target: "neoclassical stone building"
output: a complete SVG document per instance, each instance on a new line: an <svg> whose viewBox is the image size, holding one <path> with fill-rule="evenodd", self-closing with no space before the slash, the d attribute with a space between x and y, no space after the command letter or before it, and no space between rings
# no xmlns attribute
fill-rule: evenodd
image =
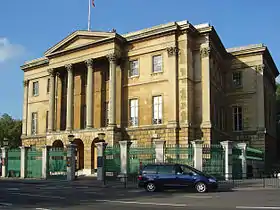
<svg viewBox="0 0 280 210"><path fill-rule="evenodd" d="M161 25L130 33L121 35L116 32L76 31L46 51L44 57L24 63L21 68L24 72L24 93L22 139L24 145L49 145L62 146L68 143L67 137L71 132L75 137L75 141L79 149L79 168L83 169L84 173L91 173L96 167L96 158L94 146L94 142L101 131L106 134L105 140L110 144L114 144L121 139L130 140L137 144L150 144L156 138L164 139L170 144L186 144L193 139L202 139L207 143L216 143L223 140L245 141L255 147L262 148L275 155L276 133L275 104L275 78L278 74L277 68L266 46L261 44L229 49L225 48L214 28L208 24L193 25L187 21L181 21Z"/></svg>

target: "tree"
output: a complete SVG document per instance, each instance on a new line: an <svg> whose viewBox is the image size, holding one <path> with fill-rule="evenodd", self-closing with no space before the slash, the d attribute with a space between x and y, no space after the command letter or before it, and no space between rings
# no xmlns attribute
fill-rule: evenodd
<svg viewBox="0 0 280 210"><path fill-rule="evenodd" d="M17 119L13 119L12 117L7 114L3 114L0 118L0 142L2 146L4 138L7 138L9 142L9 146L13 148L17 147L21 145L22 124L22 121Z"/></svg>

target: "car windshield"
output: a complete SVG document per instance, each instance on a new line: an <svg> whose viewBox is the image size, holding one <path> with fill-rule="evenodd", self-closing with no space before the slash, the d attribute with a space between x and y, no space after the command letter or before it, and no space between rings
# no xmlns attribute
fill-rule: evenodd
<svg viewBox="0 0 280 210"><path fill-rule="evenodd" d="M183 171L185 172L183 173L187 173L192 172L196 174L205 176L206 175L202 172L192 167L184 165L181 166Z"/></svg>

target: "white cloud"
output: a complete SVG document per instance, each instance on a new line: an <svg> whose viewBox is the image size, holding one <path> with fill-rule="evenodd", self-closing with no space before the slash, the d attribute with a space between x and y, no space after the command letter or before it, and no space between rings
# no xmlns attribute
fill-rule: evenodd
<svg viewBox="0 0 280 210"><path fill-rule="evenodd" d="M24 47L20 45L9 43L11 42L7 39L9 38L1 37L0 38L0 63L2 63L6 62L6 61L17 57L23 54L24 52Z"/></svg>

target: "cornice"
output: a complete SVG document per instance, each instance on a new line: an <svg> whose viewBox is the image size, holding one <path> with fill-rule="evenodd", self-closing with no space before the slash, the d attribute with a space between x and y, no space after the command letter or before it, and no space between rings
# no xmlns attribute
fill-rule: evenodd
<svg viewBox="0 0 280 210"><path fill-rule="evenodd" d="M19 67L24 71L30 68L37 67L43 65L50 63L49 62L48 58L44 58L46 57L42 58L41 58L29 61L30 62L26 62L21 66Z"/></svg>

